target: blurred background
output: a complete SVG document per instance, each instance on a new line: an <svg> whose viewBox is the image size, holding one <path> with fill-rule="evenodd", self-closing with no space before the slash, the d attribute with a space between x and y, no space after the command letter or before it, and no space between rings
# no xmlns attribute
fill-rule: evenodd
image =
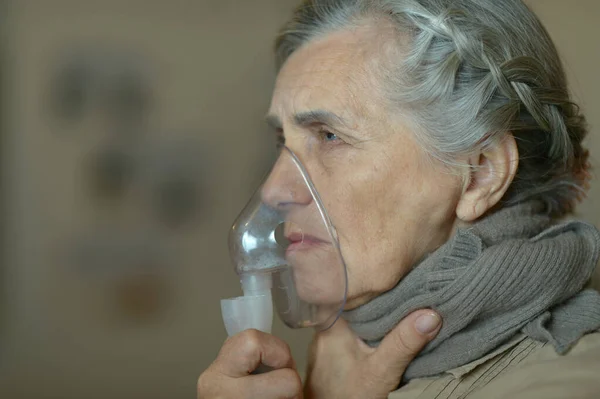
<svg viewBox="0 0 600 399"><path fill-rule="evenodd" d="M194 399L196 379L215 357L226 336L220 314L219 299L239 295L239 285L228 258L227 235L229 227L254 190L273 159L274 142L263 122L274 81L271 47L275 34L298 0L169 0L0 0L0 120L2 241L0 271L0 399L87 398ZM596 0L534 0L530 2L550 31L563 56L576 97L587 113L592 129L588 142L596 169L600 164L600 80L596 73L600 60L600 2ZM277 322L273 332L290 343L299 367L304 368L306 347L312 331L291 331ZM600 182L596 176L589 196L578 215L600 226Z"/></svg>

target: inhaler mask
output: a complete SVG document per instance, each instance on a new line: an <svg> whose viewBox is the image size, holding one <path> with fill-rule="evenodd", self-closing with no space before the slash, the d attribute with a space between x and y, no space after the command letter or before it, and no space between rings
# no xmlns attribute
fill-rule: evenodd
<svg viewBox="0 0 600 399"><path fill-rule="evenodd" d="M335 323L345 305L347 289L347 274L336 233L317 191L306 170L292 151L283 145L277 160L267 177L238 217L229 233L229 250L242 286L244 296L220 301L223 318L229 337L247 329L257 329L270 334L274 308L283 322L291 328L313 327L319 330L327 329Z"/></svg>

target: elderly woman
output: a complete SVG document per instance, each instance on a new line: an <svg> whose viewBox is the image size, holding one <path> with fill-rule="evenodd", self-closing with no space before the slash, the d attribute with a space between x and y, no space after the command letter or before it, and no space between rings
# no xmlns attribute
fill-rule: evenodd
<svg viewBox="0 0 600 399"><path fill-rule="evenodd" d="M316 334L311 348L304 390L287 345L269 334L247 330L227 340L215 362L199 377L199 398L487 398L600 398L600 294L586 287L600 255L600 234L593 226L579 221L558 222L570 213L587 188L588 153L581 144L586 134L585 120L569 96L564 71L550 37L533 13L519 0L305 0L279 35L276 45L279 73L268 115L279 136L309 170L335 226L348 272L348 296L343 315L331 329ZM252 373L262 362L272 370L262 374Z"/></svg>

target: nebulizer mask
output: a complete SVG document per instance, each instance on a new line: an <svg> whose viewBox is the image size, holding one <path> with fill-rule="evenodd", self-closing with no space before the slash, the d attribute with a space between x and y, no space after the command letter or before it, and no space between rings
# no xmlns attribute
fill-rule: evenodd
<svg viewBox="0 0 600 399"><path fill-rule="evenodd" d="M229 233L229 249L243 293L240 297L221 300L221 308L224 322L229 337L247 329L255 329L271 333L274 309L285 324L291 328L313 327L319 330L327 329L335 323L345 305L347 290L347 275L336 232L317 190L307 171L298 158L289 148L281 146L278 158L266 178L236 220Z"/></svg>

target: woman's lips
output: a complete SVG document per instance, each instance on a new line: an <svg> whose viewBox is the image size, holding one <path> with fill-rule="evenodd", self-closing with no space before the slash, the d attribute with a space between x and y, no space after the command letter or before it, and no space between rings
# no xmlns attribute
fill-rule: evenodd
<svg viewBox="0 0 600 399"><path fill-rule="evenodd" d="M286 249L286 253L303 250L311 249L318 246L329 243L328 242L313 236L299 233L292 233L286 236L286 237L290 243Z"/></svg>

